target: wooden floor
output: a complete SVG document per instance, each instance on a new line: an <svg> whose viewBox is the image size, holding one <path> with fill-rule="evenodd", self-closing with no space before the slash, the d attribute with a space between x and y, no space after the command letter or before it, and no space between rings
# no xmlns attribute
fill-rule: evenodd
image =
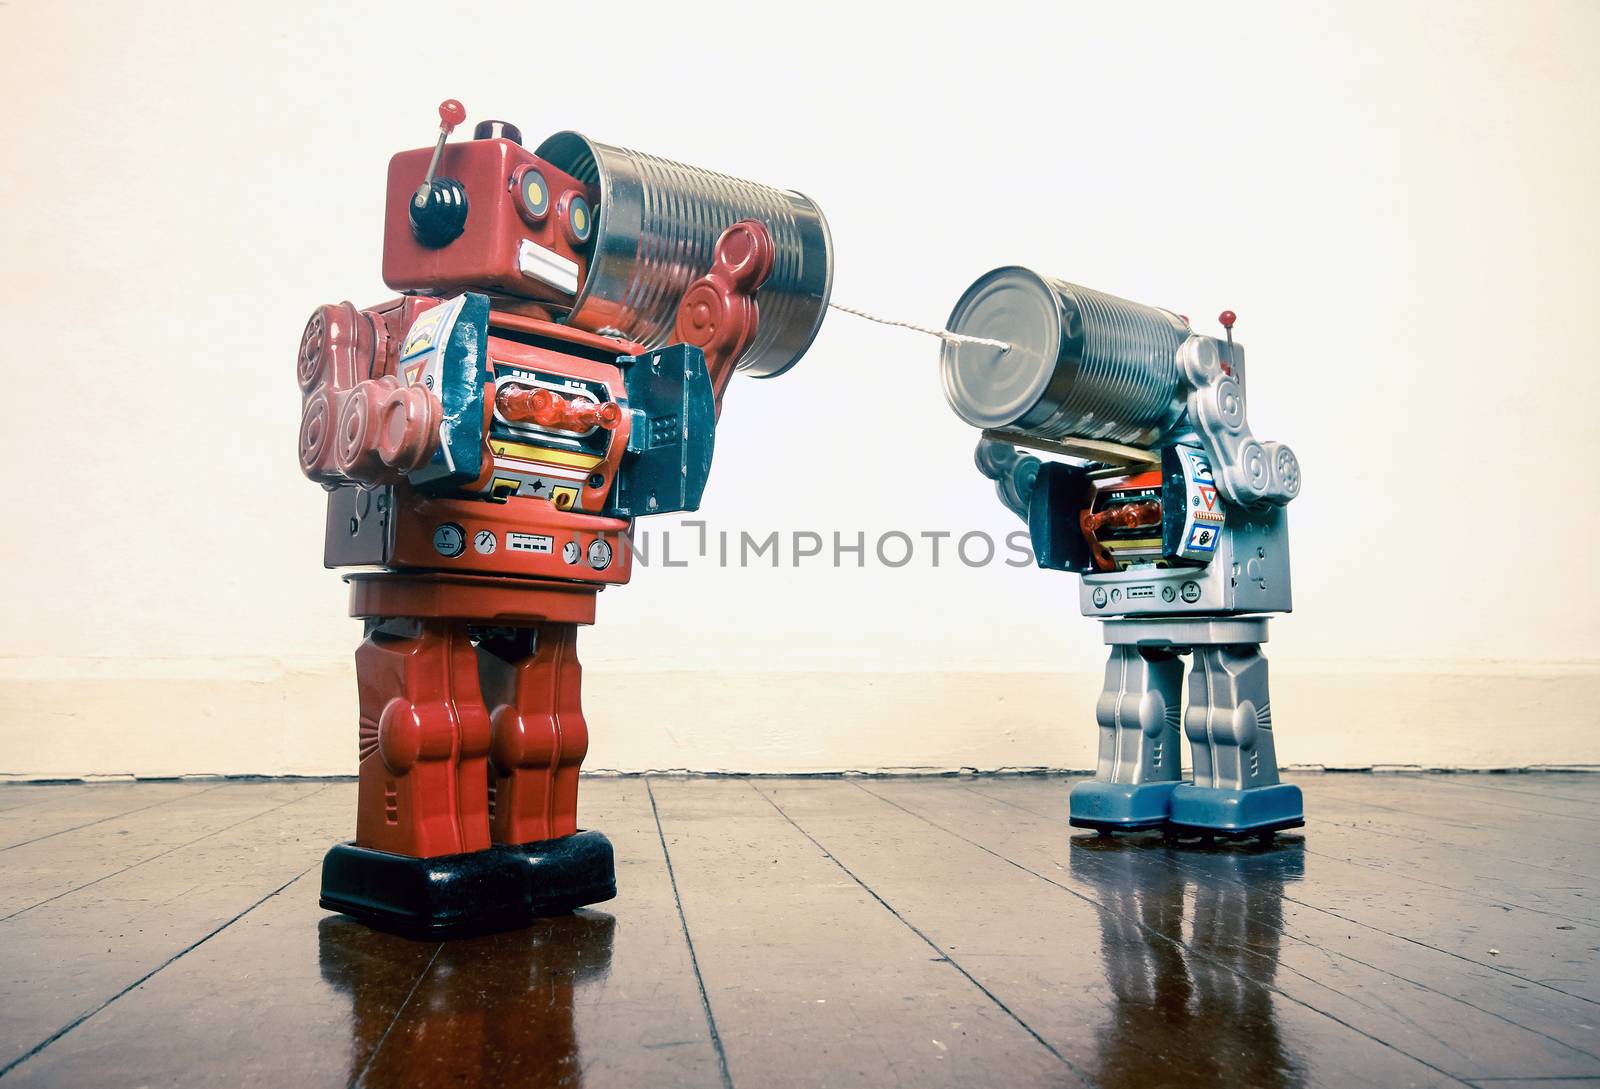
<svg viewBox="0 0 1600 1089"><path fill-rule="evenodd" d="M1103 840L1066 834L1066 779L796 780L601 779L584 783L582 823L608 833L617 848L619 898L597 909L495 937L433 945L376 933L317 908L319 857L352 827L353 782L198 782L0 787L0 1080L19 1086L747 1086L1185 1086L1272 1087L1458 1085L1526 1089L1600 1084L1600 775L1404 776L1302 776L1311 824L1272 847L1171 847L1154 838Z"/></svg>

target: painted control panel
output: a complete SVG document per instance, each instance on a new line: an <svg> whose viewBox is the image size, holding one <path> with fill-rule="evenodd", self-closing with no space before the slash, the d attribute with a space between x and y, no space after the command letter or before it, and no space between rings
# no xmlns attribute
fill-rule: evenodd
<svg viewBox="0 0 1600 1089"><path fill-rule="evenodd" d="M425 499L415 504L397 524L389 565L488 574L504 574L618 584L627 582L633 565L627 520L565 512L551 518L551 503L536 499L514 499L501 503L467 500Z"/></svg>
<svg viewBox="0 0 1600 1089"><path fill-rule="evenodd" d="M1169 558L1207 564L1215 558L1225 523L1224 503L1220 495L1208 455L1198 447L1173 446L1163 449L1163 553Z"/></svg>
<svg viewBox="0 0 1600 1089"><path fill-rule="evenodd" d="M1292 609L1286 514L1284 507L1259 511L1230 508L1218 533L1213 559L1205 565L1180 564L1161 566L1150 564L1083 574L1079 585L1080 609L1085 616L1219 614L1263 612L1288 612Z"/></svg>

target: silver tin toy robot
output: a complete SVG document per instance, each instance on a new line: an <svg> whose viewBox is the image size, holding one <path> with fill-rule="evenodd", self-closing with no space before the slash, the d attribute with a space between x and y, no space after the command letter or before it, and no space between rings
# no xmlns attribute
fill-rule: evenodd
<svg viewBox="0 0 1600 1089"><path fill-rule="evenodd" d="M1262 835L1304 824L1301 790L1278 780L1264 643L1268 614L1291 611L1286 505L1300 492L1300 465L1289 446L1255 439L1246 418L1244 351L1232 338L1233 313L1224 312L1225 341L1194 332L1184 317L1056 280L1021 267L1005 267L981 276L958 301L947 327L960 337L1005 342L1009 349L952 337L943 348L942 377L947 398L960 417L983 431L976 462L1008 507L1027 520L1036 561L1043 568L1079 572L1081 612L1100 619L1111 653L1096 714L1099 730L1098 775L1070 793L1070 824L1106 832L1156 827L1205 835ZM1191 655L1189 703L1181 723L1192 747L1193 781L1181 780L1180 722L1183 655ZM1066 460L1042 461L1017 447L1057 454Z"/></svg>

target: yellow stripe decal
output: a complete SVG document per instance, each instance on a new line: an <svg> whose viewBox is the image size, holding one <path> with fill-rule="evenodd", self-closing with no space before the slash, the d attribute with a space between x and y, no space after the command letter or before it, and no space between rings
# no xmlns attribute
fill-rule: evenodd
<svg viewBox="0 0 1600 1089"><path fill-rule="evenodd" d="M601 463L604 459L600 456L576 453L570 451L532 446L527 444L493 439L490 444L493 454L544 462L548 464L569 466L581 469L589 469Z"/></svg>
<svg viewBox="0 0 1600 1089"><path fill-rule="evenodd" d="M1159 547L1162 542L1160 538L1149 538L1147 539L1117 539L1102 541L1101 543L1108 551L1115 551L1125 549L1148 548Z"/></svg>

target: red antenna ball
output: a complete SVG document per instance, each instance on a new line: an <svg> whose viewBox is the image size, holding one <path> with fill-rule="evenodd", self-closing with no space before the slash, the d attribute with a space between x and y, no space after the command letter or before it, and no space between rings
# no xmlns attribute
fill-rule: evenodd
<svg viewBox="0 0 1600 1089"><path fill-rule="evenodd" d="M466 112L462 103L454 99L447 99L440 104L438 110L442 125L448 132L465 120Z"/></svg>
<svg viewBox="0 0 1600 1089"><path fill-rule="evenodd" d="M1237 315L1232 310L1225 310L1219 316L1219 323L1226 329L1231 330L1237 319Z"/></svg>

